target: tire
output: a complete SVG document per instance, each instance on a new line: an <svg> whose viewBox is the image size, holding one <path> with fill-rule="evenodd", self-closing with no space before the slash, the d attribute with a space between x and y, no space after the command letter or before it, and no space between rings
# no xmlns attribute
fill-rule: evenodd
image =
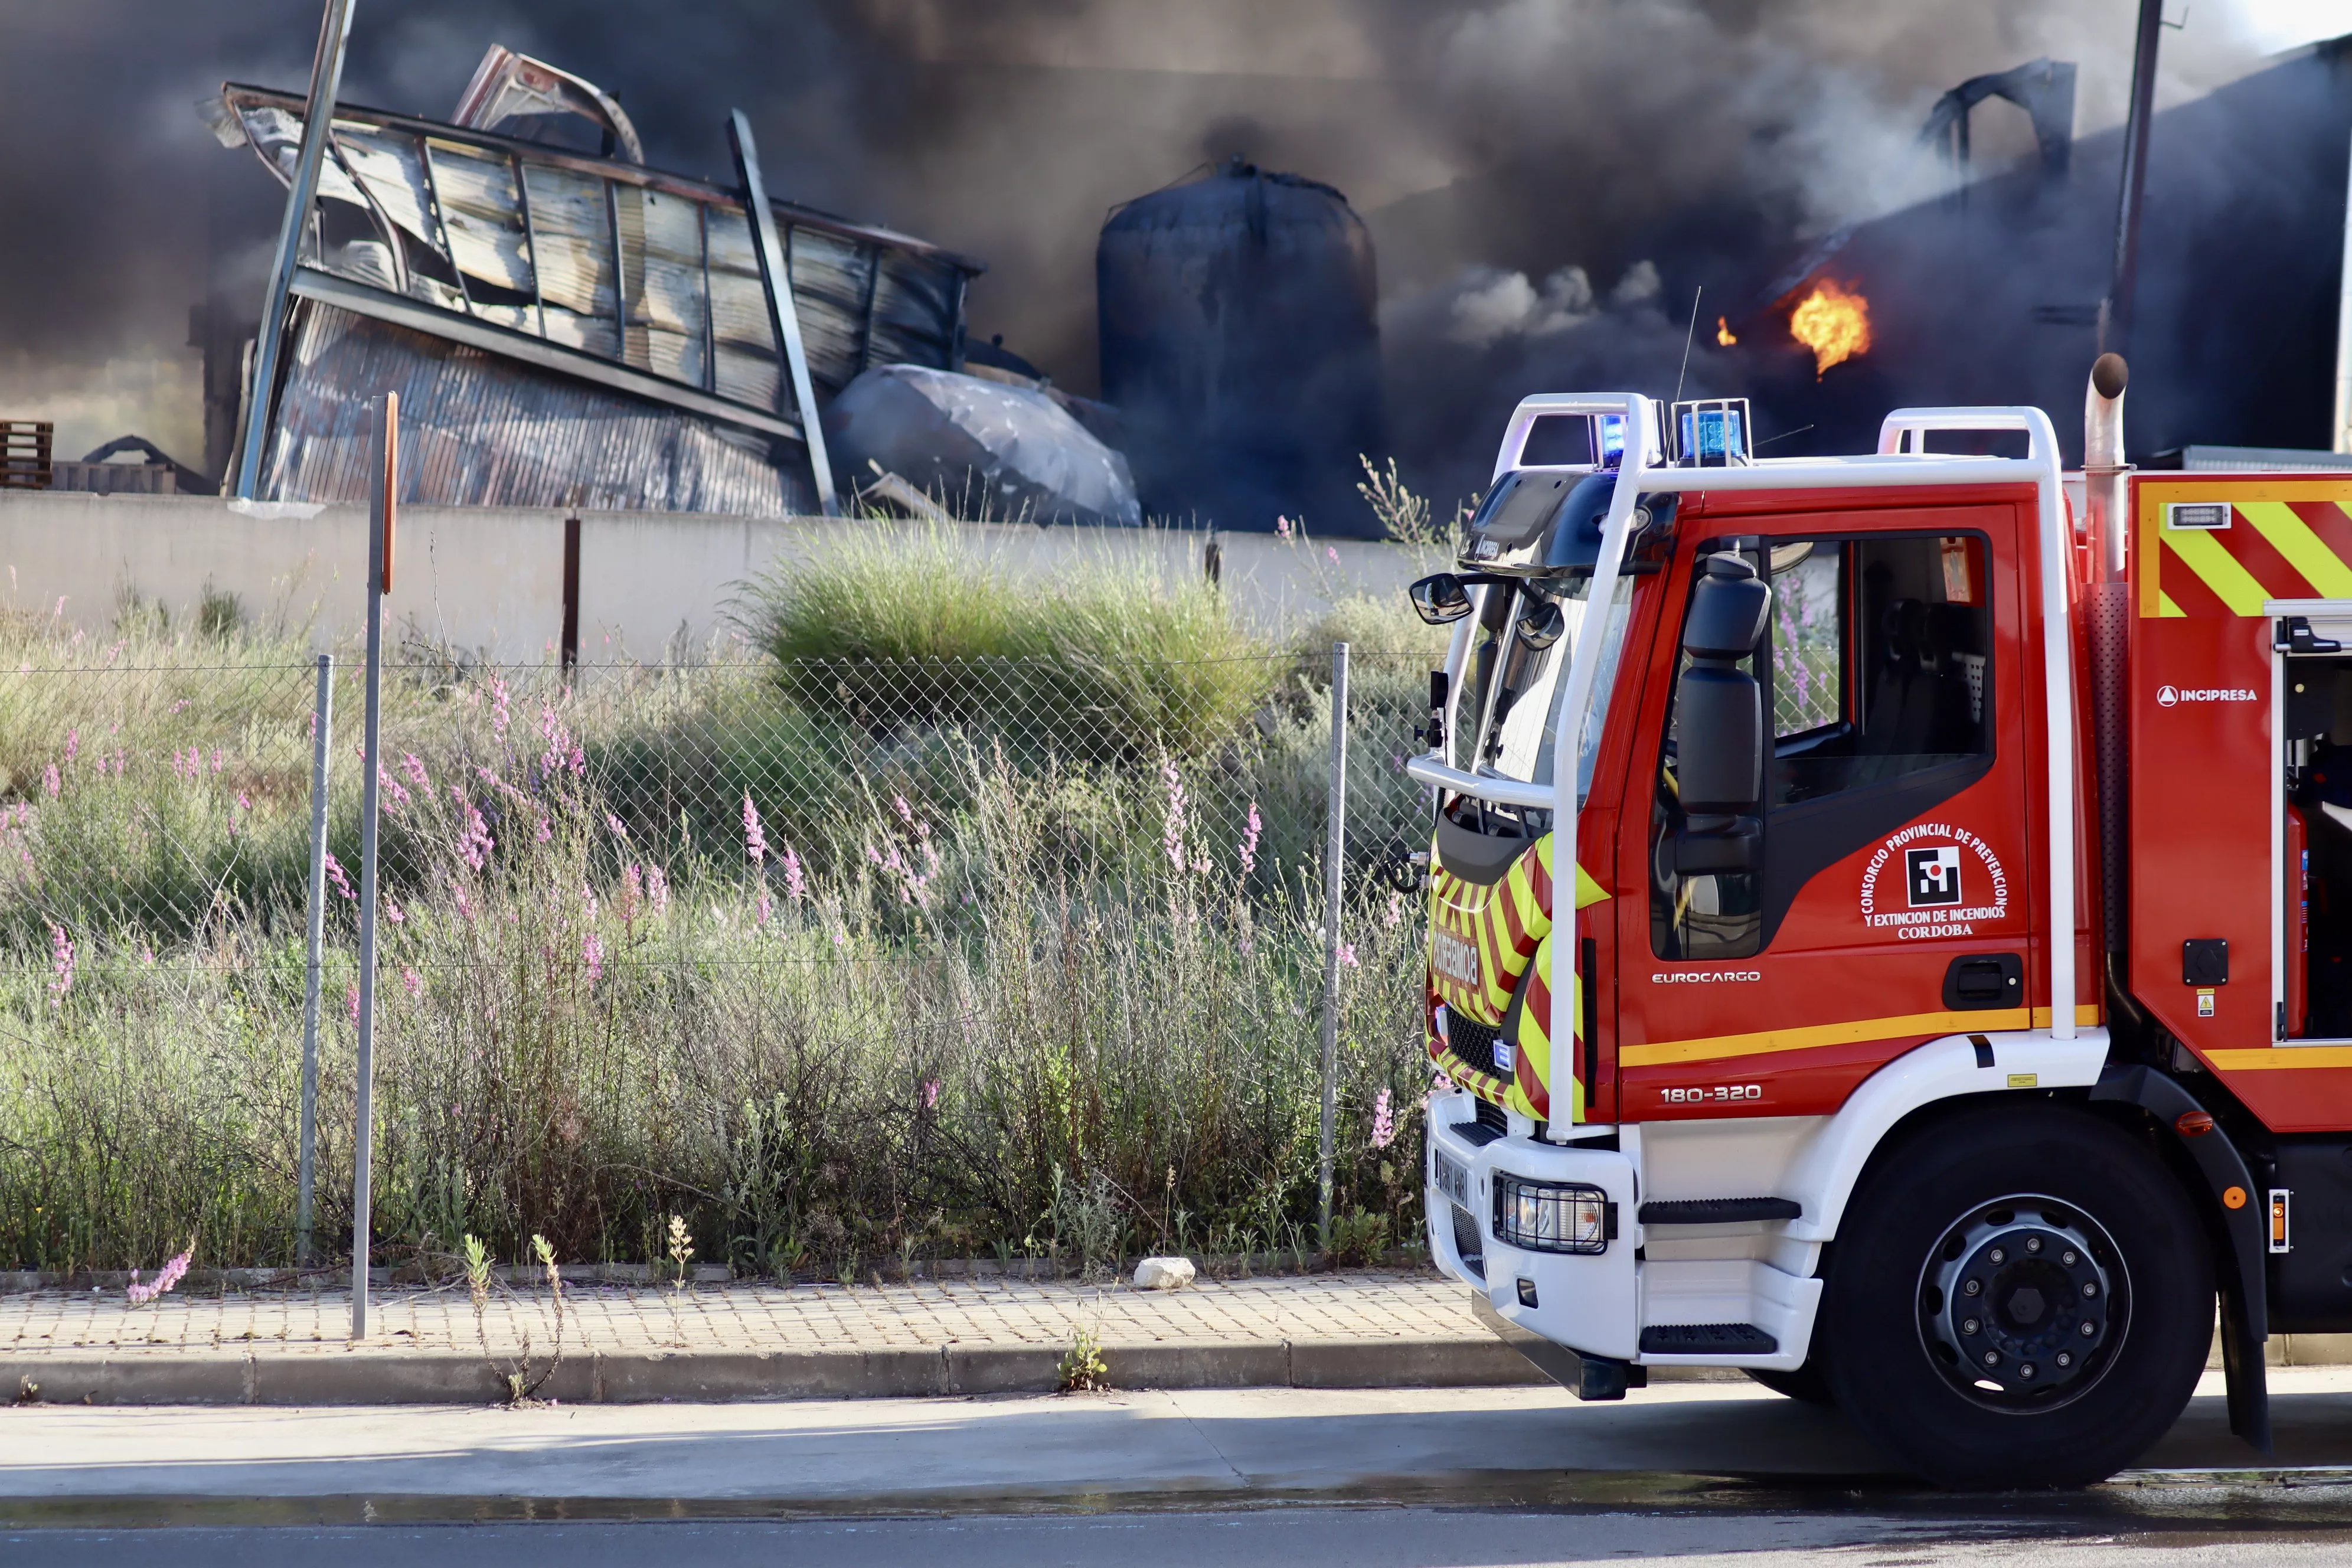
<svg viewBox="0 0 2352 1568"><path fill-rule="evenodd" d="M1774 1392L1809 1405L1827 1407L1834 1405L1835 1399L1820 1362L1811 1360L1793 1372L1751 1368L1743 1369L1751 1380Z"/></svg>
<svg viewBox="0 0 2352 1568"><path fill-rule="evenodd" d="M1836 1405L1905 1468L1942 1487L1974 1489L2075 1488L2098 1482L2138 1458L2176 1422L2193 1391L2210 1348L2216 1292L2206 1236L2182 1189L2154 1154L2109 1122L2049 1100L1972 1108L1928 1128L1892 1150L1864 1179L1842 1224L1822 1307L1828 1383Z"/></svg>

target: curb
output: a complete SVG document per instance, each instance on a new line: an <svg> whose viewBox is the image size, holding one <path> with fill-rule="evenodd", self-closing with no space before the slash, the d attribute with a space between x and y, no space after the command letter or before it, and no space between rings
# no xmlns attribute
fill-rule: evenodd
<svg viewBox="0 0 2352 1568"><path fill-rule="evenodd" d="M341 1353L260 1355L252 1353L0 1355L0 1395L30 1383L40 1403L297 1406L489 1403L502 1397L504 1387L478 1354L361 1350ZM1038 1346L975 1347L950 1344L935 1348L866 1352L593 1352L566 1358L540 1396L566 1403L698 1403L1054 1393L1059 1385L1060 1349ZM1124 1390L1288 1387L1310 1389L1523 1386L1549 1381L1514 1350L1496 1339L1315 1340L1105 1345L1109 1387Z"/></svg>

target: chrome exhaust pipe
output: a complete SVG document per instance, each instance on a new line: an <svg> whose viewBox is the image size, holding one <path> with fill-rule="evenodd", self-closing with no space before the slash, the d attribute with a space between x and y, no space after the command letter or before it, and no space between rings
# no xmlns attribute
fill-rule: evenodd
<svg viewBox="0 0 2352 1568"><path fill-rule="evenodd" d="M2095 546L2103 581L2120 582L2126 574L2131 529L2127 514L2126 475L2131 467L2125 460L2123 406L2128 367L2120 354L2109 353L2100 355L2093 366L2085 395L2084 468L2088 529Z"/></svg>

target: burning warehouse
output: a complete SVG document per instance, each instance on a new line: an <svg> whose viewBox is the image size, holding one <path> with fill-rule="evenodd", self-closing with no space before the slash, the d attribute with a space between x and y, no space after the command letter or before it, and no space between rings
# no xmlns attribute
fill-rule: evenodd
<svg viewBox="0 0 2352 1568"><path fill-rule="evenodd" d="M450 504L604 507L771 514L815 511L828 495L803 400L827 406L863 372L881 364L962 369L965 289L982 265L912 237L769 199L778 254L765 255L749 183L737 190L644 166L635 131L617 103L581 79L493 47L448 123L339 103L316 179L317 201L287 289L278 367L245 424L261 434L257 451L236 455L259 500L320 500L364 494L365 402L376 391L398 391L413 460L412 498ZM295 184L306 102L290 94L231 83L211 118L225 145L247 147L279 181ZM594 155L514 134L557 114L582 117L601 132L605 153Z"/></svg>

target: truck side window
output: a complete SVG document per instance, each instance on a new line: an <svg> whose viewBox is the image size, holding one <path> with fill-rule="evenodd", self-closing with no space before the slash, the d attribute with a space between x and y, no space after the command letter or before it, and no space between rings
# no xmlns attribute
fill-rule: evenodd
<svg viewBox="0 0 2352 1568"><path fill-rule="evenodd" d="M1676 715L1670 706L1654 794L1651 843L1652 947L1657 958L1690 962L1747 958L1762 952L1803 882L1859 844L1856 826L1890 808L1907 817L1983 775L1993 752L1990 595L1985 540L1979 535L1874 534L1837 539L1741 541L1743 553L1769 581L1774 596L1759 653L1740 664L1762 682L1772 744L1766 766L1759 869L1682 876L1674 869L1670 843L1683 825L1675 787ZM1812 805L1863 790L1878 803Z"/></svg>
<svg viewBox="0 0 2352 1568"><path fill-rule="evenodd" d="M1775 604L1770 624L1769 687L1776 732L1767 795L1772 806L1790 805L1990 753L1992 730L1987 700L1992 623L1984 575L1984 542L1978 536L1881 535L1839 541L1776 542L1771 548Z"/></svg>

